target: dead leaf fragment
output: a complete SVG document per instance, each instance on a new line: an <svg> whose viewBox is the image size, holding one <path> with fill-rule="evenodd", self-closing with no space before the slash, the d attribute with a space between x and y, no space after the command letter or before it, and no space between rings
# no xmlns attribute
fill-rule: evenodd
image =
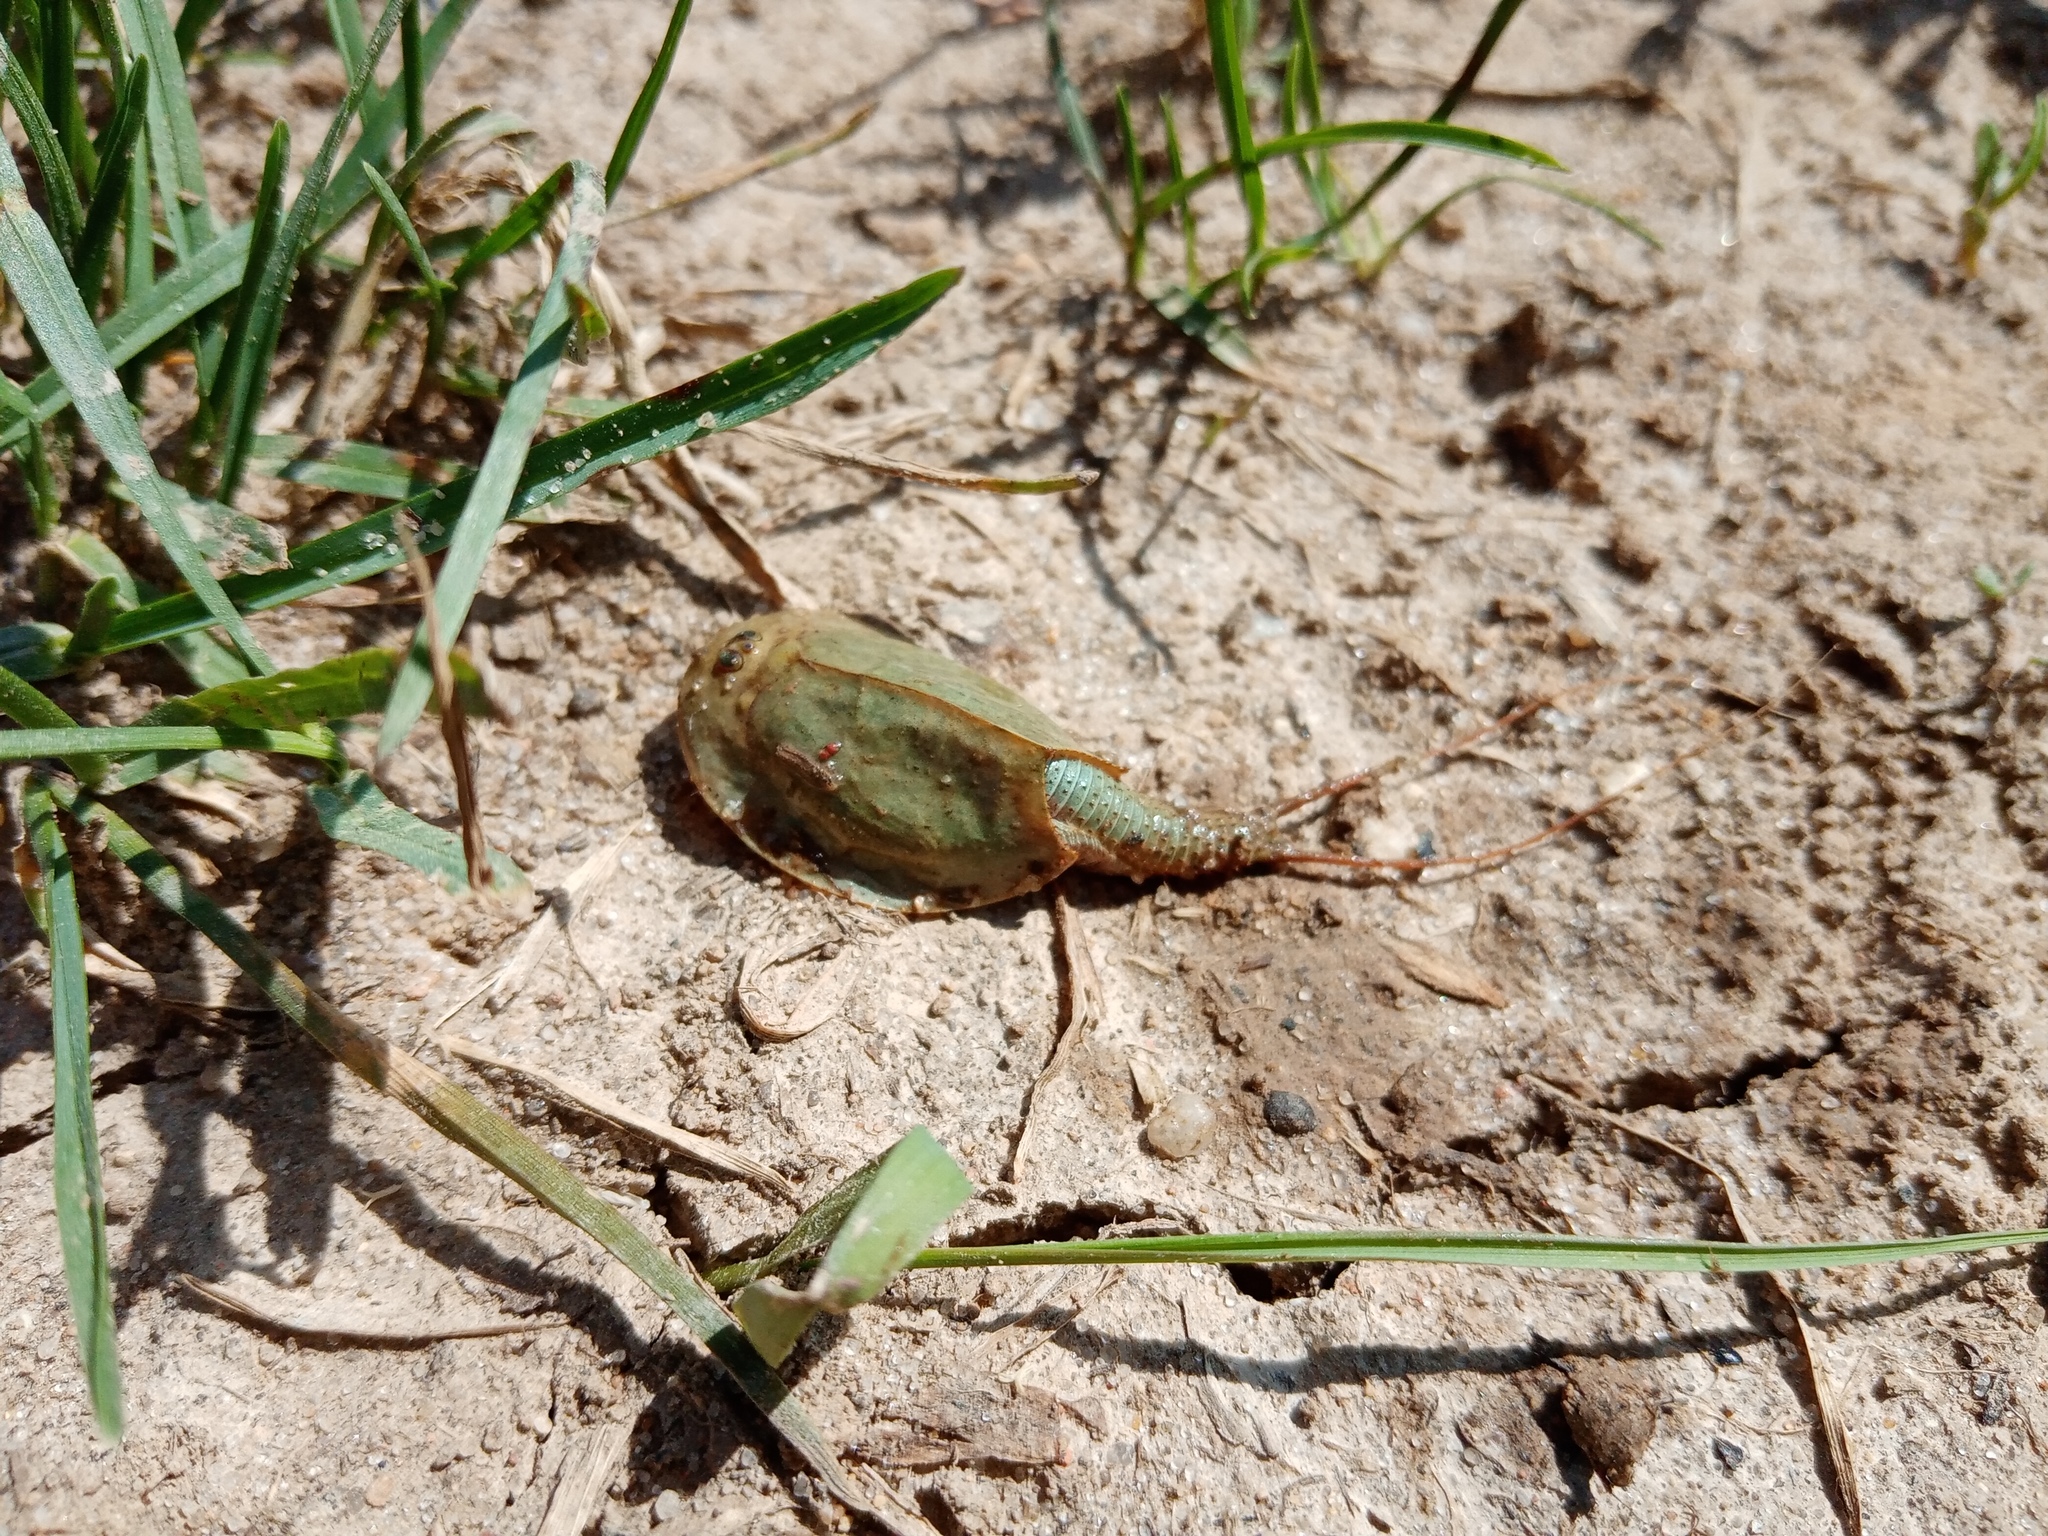
<svg viewBox="0 0 2048 1536"><path fill-rule="evenodd" d="M1469 963L1436 950L1388 936L1381 940L1410 979L1430 990L1462 1000L1500 1009L1508 1007L1509 999L1501 989Z"/></svg>

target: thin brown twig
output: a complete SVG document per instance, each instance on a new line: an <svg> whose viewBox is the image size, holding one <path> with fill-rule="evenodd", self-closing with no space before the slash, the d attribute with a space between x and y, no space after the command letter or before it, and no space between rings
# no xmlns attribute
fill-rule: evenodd
<svg viewBox="0 0 2048 1536"><path fill-rule="evenodd" d="M1052 1050L1025 1099L1020 1126L1005 1178L1015 1183L1022 1170L1037 1108L1046 1088L1063 1073L1077 1043L1090 1026L1101 1021L1104 1015L1101 985L1087 937L1076 910L1057 889L1053 895L1055 927L1063 968L1061 1027Z"/></svg>
<svg viewBox="0 0 2048 1536"><path fill-rule="evenodd" d="M492 889L489 848L481 823L468 744L466 723L438 616L431 570L416 541L409 513L393 517L393 528L406 555L421 601L433 678L440 707L441 727L455 785L468 881L471 891L484 892Z"/></svg>
<svg viewBox="0 0 2048 1536"><path fill-rule="evenodd" d="M597 1089L556 1074L535 1064L512 1060L452 1035L439 1035L435 1042L451 1055L472 1064L520 1076L541 1089L547 1096L601 1121L654 1142L699 1165L755 1183L801 1207L804 1202L785 1177L747 1153L684 1130L631 1108Z"/></svg>
<svg viewBox="0 0 2048 1536"><path fill-rule="evenodd" d="M506 1320L465 1324L425 1320L372 1324L361 1320L349 1321L337 1316L312 1317L296 1316L271 1310L240 1291L256 1282L244 1281L239 1288L213 1283L182 1273L177 1278L183 1286L235 1319L272 1332L344 1343L392 1346L430 1344L445 1340L486 1338L534 1332L565 1326L565 1321Z"/></svg>
<svg viewBox="0 0 2048 1536"><path fill-rule="evenodd" d="M1863 1536L1862 1505L1847 1428L1833 1386L1799 1300L1787 1276L1774 1272L1768 1276L1789 1310L1795 1337L1803 1358L1850 1536ZM1714 1180L1723 1195L1730 1220L1742 1242L1754 1244L1760 1241L1729 1175L1700 1154L1639 1127L1623 1117L1582 1100L1565 1089L1531 1074L1523 1074L1518 1080L1565 1109L1608 1126L1692 1166Z"/></svg>
<svg viewBox="0 0 2048 1536"><path fill-rule="evenodd" d="M811 156L848 138L872 116L878 105L872 102L860 108L840 124L820 134L698 178L646 208L609 218L607 222L611 229L680 209L751 178Z"/></svg>
<svg viewBox="0 0 2048 1536"><path fill-rule="evenodd" d="M906 460L841 447L822 440L759 422L736 429L773 446L843 467L859 469L882 476L912 480L957 490L1012 495L1054 494L1085 488L1100 479L1100 471L1088 469L1034 479L1015 479L933 467Z"/></svg>

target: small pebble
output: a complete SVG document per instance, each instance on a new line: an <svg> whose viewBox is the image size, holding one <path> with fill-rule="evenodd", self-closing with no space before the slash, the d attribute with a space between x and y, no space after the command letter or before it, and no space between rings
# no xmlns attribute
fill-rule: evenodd
<svg viewBox="0 0 2048 1536"><path fill-rule="evenodd" d="M928 1007L928 1016L934 1019L943 1019L952 1011L953 999L948 993L942 992L933 998Z"/></svg>
<svg viewBox="0 0 2048 1536"><path fill-rule="evenodd" d="M1145 1134L1146 1143L1160 1156L1175 1159L1191 1156L1203 1143L1214 1129L1215 1115L1208 1105L1192 1091L1180 1090L1171 1095L1147 1123Z"/></svg>
<svg viewBox="0 0 2048 1536"><path fill-rule="evenodd" d="M1264 1120L1270 1130L1282 1136L1300 1136L1314 1131L1318 1123L1316 1111L1307 1099L1295 1093L1276 1089L1265 1096L1263 1107Z"/></svg>
<svg viewBox="0 0 2048 1536"><path fill-rule="evenodd" d="M1734 1347L1722 1343L1712 1345L1709 1351L1712 1362L1717 1366L1739 1366L1744 1363L1743 1358Z"/></svg>
<svg viewBox="0 0 2048 1536"><path fill-rule="evenodd" d="M1721 1437L1714 1437L1712 1441L1712 1449L1715 1456L1727 1471L1733 1472L1742 1464L1746 1457L1745 1449L1741 1445Z"/></svg>
<svg viewBox="0 0 2048 1536"><path fill-rule="evenodd" d="M652 1512L655 1525L664 1525L682 1518L686 1507L685 1502L681 1495L673 1489L665 1489L654 1499Z"/></svg>
<svg viewBox="0 0 2048 1536"><path fill-rule="evenodd" d="M372 1509L381 1509L389 1503L395 1490L395 1479L387 1472L380 1472L371 1479L364 1494L364 1503Z"/></svg>
<svg viewBox="0 0 2048 1536"><path fill-rule="evenodd" d="M598 689L589 685L579 685L572 689L566 712L571 719L579 719L601 712L608 702L606 695Z"/></svg>
<svg viewBox="0 0 2048 1536"><path fill-rule="evenodd" d="M578 829L559 839L555 844L556 852L565 854L581 851L590 845L591 837L589 829Z"/></svg>

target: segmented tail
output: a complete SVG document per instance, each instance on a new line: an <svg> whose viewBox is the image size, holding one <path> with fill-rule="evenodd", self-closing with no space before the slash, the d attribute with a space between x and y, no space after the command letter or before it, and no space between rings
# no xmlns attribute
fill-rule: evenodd
<svg viewBox="0 0 2048 1536"><path fill-rule="evenodd" d="M1045 766L1045 787L1050 810L1086 866L1137 878L1229 873L1246 867L1265 853L1264 827L1252 818L1226 813L1183 810L1130 789L1095 764L1076 758L1055 758Z"/></svg>

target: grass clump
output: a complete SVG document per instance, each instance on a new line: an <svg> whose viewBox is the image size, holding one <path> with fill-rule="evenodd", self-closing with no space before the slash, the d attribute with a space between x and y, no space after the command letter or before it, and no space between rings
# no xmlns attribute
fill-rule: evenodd
<svg viewBox="0 0 2048 1536"><path fill-rule="evenodd" d="M2036 96L2030 132L2016 162L2007 152L1997 126L1988 120L1980 125L1974 144L1974 164L1971 185L1972 201L1961 216L1957 264L1964 278L1977 277L1980 254L1990 235L1995 214L2027 187L2039 169L2048 146L2048 94Z"/></svg>
<svg viewBox="0 0 2048 1536"><path fill-rule="evenodd" d="M1503 182L1531 186L1588 207L1654 247L1649 230L1606 203L1561 183L1525 174L1530 169L1562 173L1565 168L1545 151L1503 136L1451 123L1523 1L1499 0L1460 74L1426 120L1326 121L1318 42L1308 0L1291 0L1278 37L1272 41L1259 0L1205 0L1204 24L1211 66L1209 98L1227 156L1190 171L1184 161L1181 130L1171 95L1157 100L1162 151L1148 156L1128 90L1119 84L1112 102L1125 187L1113 187L1103 146L1066 64L1056 4L1045 10L1051 80L1062 120L1099 209L1125 253L1125 283L1167 320L1202 343L1218 360L1240 368L1251 361L1242 327L1256 316L1264 283L1280 267L1310 259L1341 259L1367 283L1379 275L1414 235L1461 198ZM1398 227L1381 223L1381 195L1431 146L1526 168L1483 175L1461 185ZM1198 194L1218 180L1236 187L1246 227L1242 254L1226 271L1206 276L1200 259ZM1276 161L1292 165L1314 214L1308 228L1282 238L1271 226L1266 166ZM1355 143L1402 146L1361 186L1353 184L1332 153ZM1161 281L1153 275L1152 230L1169 222L1179 237L1180 277ZM1155 162L1165 171L1162 183L1152 181Z"/></svg>
<svg viewBox="0 0 2048 1536"><path fill-rule="evenodd" d="M524 131L514 119L476 106L430 125L424 95L476 0L448 0L423 27L416 0L389 0L368 24L354 0L328 0L329 24L349 85L292 192L290 129L273 125L251 216L230 226L210 203L193 99L218 3L191 0L173 26L162 0L41 0L0 15L0 91L23 128L33 189L11 156L0 156L0 264L9 308L32 348L22 380L0 377L0 452L16 462L45 569L83 575L89 584L68 616L0 627L0 763L21 763L17 878L50 947L56 1097L54 1198L62 1254L91 1407L104 1434L121 1435L123 1411L91 1086L85 939L71 841L81 832L130 868L145 894L220 949L274 1005L355 1072L509 1175L612 1252L670 1304L842 1503L869 1508L814 1425L706 1289L499 1114L355 1021L300 980L121 814L121 798L172 773L202 773L230 753L288 754L311 764L305 799L326 834L406 861L455 888L523 889L526 877L509 858L431 824L391 801L345 749L355 716L381 713L389 749L431 703L456 711L482 703L475 674L437 638L459 633L502 523L533 518L594 476L773 414L872 354L935 304L959 275L945 270L822 321L701 379L594 414L558 437L537 439L559 363L605 333L595 261L610 198L627 179L680 43L691 5L682 0L604 170L573 161L542 178L494 220L449 222L478 201L470 159ZM279 352L296 295L339 271L348 285L300 356L339 358L373 335L413 326L423 390L473 399L487 429L477 464L440 464L370 441L313 441L326 401L317 385L299 413L306 434L264 437L256 424L280 405ZM280 671L254 633L248 617L359 582L441 553L432 618L404 651L354 651ZM108 706L126 725L80 727L46 686L144 647L161 647L191 683L149 708ZM250 512L255 485L281 480L388 503L316 537L296 543ZM545 289L506 311L473 298L491 265L539 241L551 247ZM114 502L131 503L148 527L147 561L174 574L166 589L143 579L101 535ZM190 386L182 427L140 408L160 364ZM517 341L503 365L461 341L465 328ZM396 78L380 85L377 67L397 38ZM367 214L362 256L342 249Z"/></svg>

